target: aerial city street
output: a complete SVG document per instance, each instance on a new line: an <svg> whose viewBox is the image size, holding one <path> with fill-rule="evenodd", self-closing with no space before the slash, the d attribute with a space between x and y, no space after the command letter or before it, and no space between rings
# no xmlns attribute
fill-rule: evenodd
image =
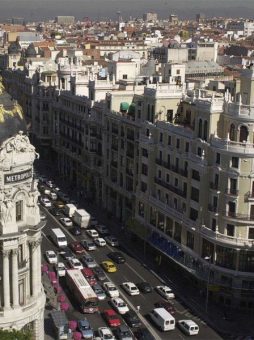
<svg viewBox="0 0 254 340"><path fill-rule="evenodd" d="M172 9L162 17L162 9L138 10L140 4L125 3L137 9L135 17L122 7L121 0L110 17L95 18L81 6L77 16L78 1L73 0L73 12L68 6L57 16L52 2L51 16L45 18L47 4L40 1L35 16L32 3L29 14L18 10L20 3L11 13L1 1L4 15L0 13L0 340L45 340L62 339L141 340L186 339L191 336L201 340L233 339L238 340L254 340L253 320L254 312L254 24L253 18L213 16L215 12L197 13L194 18ZM243 7L253 6L243 0Z"/></svg>

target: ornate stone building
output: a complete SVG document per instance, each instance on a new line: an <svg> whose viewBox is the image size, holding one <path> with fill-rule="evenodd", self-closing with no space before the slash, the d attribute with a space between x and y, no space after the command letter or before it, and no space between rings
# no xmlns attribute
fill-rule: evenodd
<svg viewBox="0 0 254 340"><path fill-rule="evenodd" d="M15 119L16 113L16 104L9 98L7 94L2 93L0 100L1 105L0 146L0 265L0 328L9 329L21 329L26 326L33 330L35 339L44 339L44 313L45 297L41 281L41 230L43 225L40 219L39 209L37 203L38 193L37 188L37 184L33 176L33 163L37 156L35 149L30 143L28 137L21 132L17 133L13 136L14 131L6 130L6 121L13 119L13 125L18 129L22 127L21 119ZM1 100L5 96L4 104ZM6 136L11 134L11 137L6 138Z"/></svg>

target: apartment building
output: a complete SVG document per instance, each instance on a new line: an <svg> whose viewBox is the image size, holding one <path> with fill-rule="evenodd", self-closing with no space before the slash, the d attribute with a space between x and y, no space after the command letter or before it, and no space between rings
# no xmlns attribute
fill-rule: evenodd
<svg viewBox="0 0 254 340"><path fill-rule="evenodd" d="M200 287L208 287L209 294L222 303L233 306L253 309L254 263L253 241L254 237L253 170L253 101L254 69L243 69L240 85L240 91L235 93L234 98L227 91L224 97L214 92L202 90L186 91L184 77L185 69L177 64L166 70L167 83L141 84L121 78L117 83L115 78L100 80L94 74L87 82L87 96L75 95L75 86L79 86L79 82L64 83L70 88L55 89L51 106L50 134L53 158L56 159L60 174L72 181L74 186L84 189L88 196L121 220L130 231L134 233L147 244L162 261L170 266L174 263L191 275ZM58 80L61 73L57 72ZM59 81L59 88L63 81Z"/></svg>

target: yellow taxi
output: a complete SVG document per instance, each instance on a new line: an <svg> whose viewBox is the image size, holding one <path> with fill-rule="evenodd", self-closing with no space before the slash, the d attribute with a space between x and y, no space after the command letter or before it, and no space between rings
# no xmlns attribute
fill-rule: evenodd
<svg viewBox="0 0 254 340"><path fill-rule="evenodd" d="M116 268L115 264L111 261L106 260L108 261L103 261L101 264L104 270L109 273L113 273L117 271L117 266Z"/></svg>

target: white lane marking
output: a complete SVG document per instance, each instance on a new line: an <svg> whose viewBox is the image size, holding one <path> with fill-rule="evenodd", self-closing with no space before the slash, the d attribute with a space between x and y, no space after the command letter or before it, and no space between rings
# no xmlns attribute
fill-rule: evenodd
<svg viewBox="0 0 254 340"><path fill-rule="evenodd" d="M139 313L137 313L138 316L143 323L149 330L152 335L157 339L160 339L160 336L158 334L152 327L144 317ZM125 293L121 292L121 294L123 297L126 302L127 300L128 305L135 311L136 311L136 306L134 306L126 295Z"/></svg>
<svg viewBox="0 0 254 340"><path fill-rule="evenodd" d="M146 281L139 273L126 262L127 263L125 263L127 267L128 265L128 268L136 274L142 281Z"/></svg>

